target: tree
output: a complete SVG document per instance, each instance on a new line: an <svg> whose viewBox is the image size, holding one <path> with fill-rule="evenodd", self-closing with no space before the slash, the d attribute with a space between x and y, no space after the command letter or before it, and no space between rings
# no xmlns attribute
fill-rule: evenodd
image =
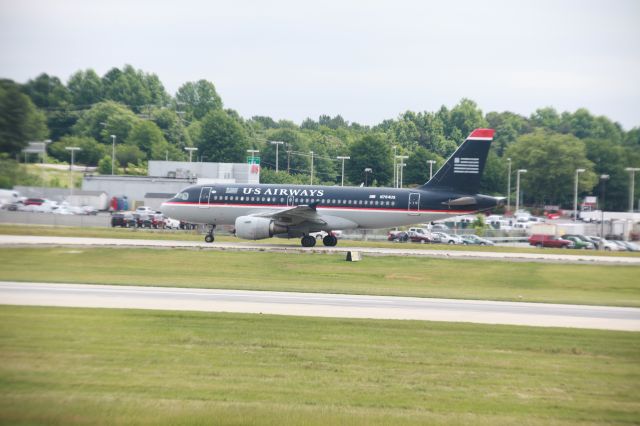
<svg viewBox="0 0 640 426"><path fill-rule="evenodd" d="M527 198L534 201L538 204L551 204L564 203L568 205L573 205L574 184L576 169L583 168L588 171L581 174L579 180L579 192L590 191L597 182L597 175L593 172L594 164L586 158L585 143L572 135L563 135L539 130L519 137L515 143L506 151L505 156L513 158L513 170L525 169L529 171L521 177L521 187Z"/></svg>
<svg viewBox="0 0 640 426"><path fill-rule="evenodd" d="M112 166L111 156L104 156L103 158L99 160L97 169L98 173L105 175L107 175L111 174L112 168L111 164ZM117 169L113 171L117 174Z"/></svg>
<svg viewBox="0 0 640 426"><path fill-rule="evenodd" d="M482 112L474 101L464 98L448 113L448 123L445 122L448 140L454 140L458 146L474 129L486 127L487 123L483 116Z"/></svg>
<svg viewBox="0 0 640 426"><path fill-rule="evenodd" d="M206 116L209 112L222 109L222 101L220 97L217 93L215 87L212 83L202 79L196 82L188 82L181 86L175 96L176 110L185 112L186 119L190 121L195 120L199 120Z"/></svg>
<svg viewBox="0 0 640 426"><path fill-rule="evenodd" d="M53 157L61 161L70 162L70 152L64 148L71 146L76 146L82 149L75 154L75 162L92 166L97 165L101 158L108 154L106 146L97 142L95 139L83 136L66 136L59 140L49 145L47 151Z"/></svg>
<svg viewBox="0 0 640 426"><path fill-rule="evenodd" d="M169 97L156 74L145 74L143 71L134 69L131 65L127 65L121 70L115 68L111 69L102 79L104 97L122 103L130 107L136 112L140 112L143 106L150 105L156 105L160 106L168 103Z"/></svg>
<svg viewBox="0 0 640 426"><path fill-rule="evenodd" d="M166 108L157 108L152 111L151 119L162 131L165 138L168 142L179 150L183 150L184 147L191 145L191 139L181 119L176 112Z"/></svg>
<svg viewBox="0 0 640 426"><path fill-rule="evenodd" d="M0 152L14 155L19 153L23 148L27 146L27 142L41 140L45 139L48 135L48 130L46 126L44 114L36 110L30 98L22 93L19 86L14 82L10 80L0 80Z"/></svg>
<svg viewBox="0 0 640 426"><path fill-rule="evenodd" d="M71 98L71 96L67 88L63 85L58 77L50 76L46 73L42 73L35 79L29 80L23 87L24 92L29 96L35 105L41 108L56 108L68 104Z"/></svg>
<svg viewBox="0 0 640 426"><path fill-rule="evenodd" d="M76 106L90 106L102 100L103 92L103 85L100 78L93 69L88 69L85 71L78 71L71 76L67 84L71 97L71 102Z"/></svg>
<svg viewBox="0 0 640 426"><path fill-rule="evenodd" d="M371 134L365 136L351 146L350 153L351 158L347 163L345 167L345 172L348 176L350 181L354 183L365 182L365 177L364 172L365 168L369 168L373 170L368 178L371 182L375 182L379 185L385 185L391 183L393 172L392 153L382 134Z"/></svg>
<svg viewBox="0 0 640 426"><path fill-rule="evenodd" d="M105 101L94 105L91 109L83 113L81 117L72 129L75 135L92 137L102 143L108 144L112 144L111 135L116 135L117 143L122 143L127 139L131 130L140 120L133 112L121 104L111 101Z"/></svg>
<svg viewBox="0 0 640 426"><path fill-rule="evenodd" d="M168 145L161 130L156 124L150 121L138 121L133 127L126 140L126 144L137 146L141 151L145 153L146 157L150 158L153 146L156 145L156 151L160 145L160 149L164 148L168 149ZM162 152L162 158L164 158L164 152Z"/></svg>
<svg viewBox="0 0 640 426"><path fill-rule="evenodd" d="M116 160L121 167L125 167L125 170L131 164L137 164L145 158L145 154L136 146L132 145L125 145L127 144L117 146L116 151Z"/></svg>
<svg viewBox="0 0 640 426"><path fill-rule="evenodd" d="M231 118L222 110L216 110L210 112L203 118L201 130L199 137L196 141L198 149L198 154L208 161L221 162L244 162L249 144L245 131L236 121Z"/></svg>
<svg viewBox="0 0 640 426"><path fill-rule="evenodd" d="M417 147L415 151L409 154L409 158L404 161L407 165L403 173L403 180L405 185L421 185L425 183L429 180L429 175L430 165L429 160L435 161L432 169L434 175L444 162L444 159L436 154L428 151L422 147Z"/></svg>

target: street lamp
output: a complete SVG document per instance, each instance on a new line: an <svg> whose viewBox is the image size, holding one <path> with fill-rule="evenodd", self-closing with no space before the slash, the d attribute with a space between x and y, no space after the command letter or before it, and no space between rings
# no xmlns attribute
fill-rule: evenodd
<svg viewBox="0 0 640 426"><path fill-rule="evenodd" d="M271 144L276 146L276 172L280 171L279 170L279 157L278 152L279 154L279 145L281 145L285 143L282 141L270 141Z"/></svg>
<svg viewBox="0 0 640 426"><path fill-rule="evenodd" d="M314 152L312 151L310 151L311 159L311 165L310 180L310 184L313 185L314 164Z"/></svg>
<svg viewBox="0 0 640 426"><path fill-rule="evenodd" d="M580 169L576 169L575 177L574 196L574 216L573 218L574 222L577 221L577 200L578 186L579 174L585 172L586 170L582 168L578 168Z"/></svg>
<svg viewBox="0 0 640 426"><path fill-rule="evenodd" d="M373 172L371 168L366 168L364 169L365 177L365 187L369 186L368 185L368 174Z"/></svg>
<svg viewBox="0 0 640 426"><path fill-rule="evenodd" d="M640 171L640 168L634 168L628 167L624 170L630 173L630 178L629 199L629 212L633 212L634 196L635 171Z"/></svg>
<svg viewBox="0 0 640 426"><path fill-rule="evenodd" d="M508 164L508 179L507 198L507 212L511 211L510 210L510 206L511 178L511 158L507 158Z"/></svg>
<svg viewBox="0 0 640 426"><path fill-rule="evenodd" d="M397 147L395 144L393 147L393 154L394 152L393 161L393 176L394 188L398 187L397 186L397 174L396 176L397 170L397 164L396 166L397 160L396 156L397 154Z"/></svg>
<svg viewBox="0 0 640 426"><path fill-rule="evenodd" d="M600 236L603 240L604 238L604 220L605 198L605 189L606 181L611 177L607 174L602 174L601 176L600 174L601 186L601 193L602 203L600 207L601 211L601 229ZM602 244L600 248L604 250L604 244Z"/></svg>
<svg viewBox="0 0 640 426"><path fill-rule="evenodd" d="M341 186L344 186L344 164L345 160L347 160L351 158L348 156L338 156L337 159L342 160L342 165L341 182Z"/></svg>
<svg viewBox="0 0 640 426"><path fill-rule="evenodd" d="M428 164L429 162L430 174L430 179L429 177L430 181L432 178L433 172L432 174L433 168L433 164L437 162L434 160L427 160Z"/></svg>
<svg viewBox="0 0 640 426"><path fill-rule="evenodd" d="M527 173L527 169L519 169L518 171L517 169L516 189L516 202L515 211L516 215L519 209L520 195L520 174L523 173Z"/></svg>
<svg viewBox="0 0 640 426"><path fill-rule="evenodd" d="M74 157L75 151L78 151L82 149L79 147L71 146L73 147L65 147L65 149L71 152L71 160L69 177L70 181L70 196L73 196L73 188L74 186L73 181L73 177L72 173L74 164Z"/></svg>
<svg viewBox="0 0 640 426"><path fill-rule="evenodd" d="M109 136L112 138L112 156L111 171L111 175L114 175L115 154L115 147L116 139L116 135L113 134Z"/></svg>
<svg viewBox="0 0 640 426"><path fill-rule="evenodd" d="M185 147L184 149L189 152L189 162L192 162L192 155L193 151L197 151L199 149L196 147Z"/></svg>
<svg viewBox="0 0 640 426"><path fill-rule="evenodd" d="M403 179L403 169L406 164L404 162L405 159L409 158L409 156L403 155L399 155L395 158L401 161L397 164L399 170L397 175L399 183L396 187L401 188L404 186L402 185Z"/></svg>

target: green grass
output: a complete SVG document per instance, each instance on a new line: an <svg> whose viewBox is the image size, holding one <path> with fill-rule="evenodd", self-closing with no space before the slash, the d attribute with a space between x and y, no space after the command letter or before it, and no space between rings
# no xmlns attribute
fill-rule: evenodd
<svg viewBox="0 0 640 426"><path fill-rule="evenodd" d="M640 422L640 344L637 333L420 322L294 318L277 316L122 310L74 309L1 306L0 311L0 424L217 424L312 425L343 424L357 425L420 424L526 425L633 424Z"/></svg>
<svg viewBox="0 0 640 426"><path fill-rule="evenodd" d="M208 251L178 249L69 248L44 247L40 248L0 248L0 280L214 288L315 292L502 300L628 306L640 306L640 266L499 262L479 260L456 260L406 257L366 257L360 262L346 262L343 255L303 254L290 254L262 252Z"/></svg>
<svg viewBox="0 0 640 426"><path fill-rule="evenodd" d="M0 234L13 235L84 237L133 239L148 239L186 241L204 241L204 234L194 231L157 230L143 229L75 227L40 225L28 225L0 224ZM491 247L436 244L394 243L383 241L361 241L341 240L338 246L353 247L368 247L397 248L421 250L445 250L491 252L518 253L575 254L593 256L607 256L640 257L640 253L626 252L603 252L590 250L542 249L532 247L528 248L522 248L495 246ZM216 235L216 242L242 242L253 245L258 244L275 244L301 246L298 239L287 239L273 238L255 241L241 240L232 236Z"/></svg>

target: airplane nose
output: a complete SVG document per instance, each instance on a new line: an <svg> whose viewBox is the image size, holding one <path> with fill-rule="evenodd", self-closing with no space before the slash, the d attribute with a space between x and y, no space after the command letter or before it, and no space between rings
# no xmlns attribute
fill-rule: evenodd
<svg viewBox="0 0 640 426"><path fill-rule="evenodd" d="M160 210L165 217L171 217L171 214L173 210L171 206L165 202L161 204L160 209Z"/></svg>

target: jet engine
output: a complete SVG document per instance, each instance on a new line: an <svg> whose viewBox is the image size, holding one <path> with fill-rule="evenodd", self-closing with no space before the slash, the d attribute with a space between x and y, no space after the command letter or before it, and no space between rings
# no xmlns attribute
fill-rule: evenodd
<svg viewBox="0 0 640 426"><path fill-rule="evenodd" d="M236 236L243 239L254 240L270 238L278 234L288 233L288 231L286 227L275 224L273 220L269 218L250 216L241 216L236 218L235 225Z"/></svg>

